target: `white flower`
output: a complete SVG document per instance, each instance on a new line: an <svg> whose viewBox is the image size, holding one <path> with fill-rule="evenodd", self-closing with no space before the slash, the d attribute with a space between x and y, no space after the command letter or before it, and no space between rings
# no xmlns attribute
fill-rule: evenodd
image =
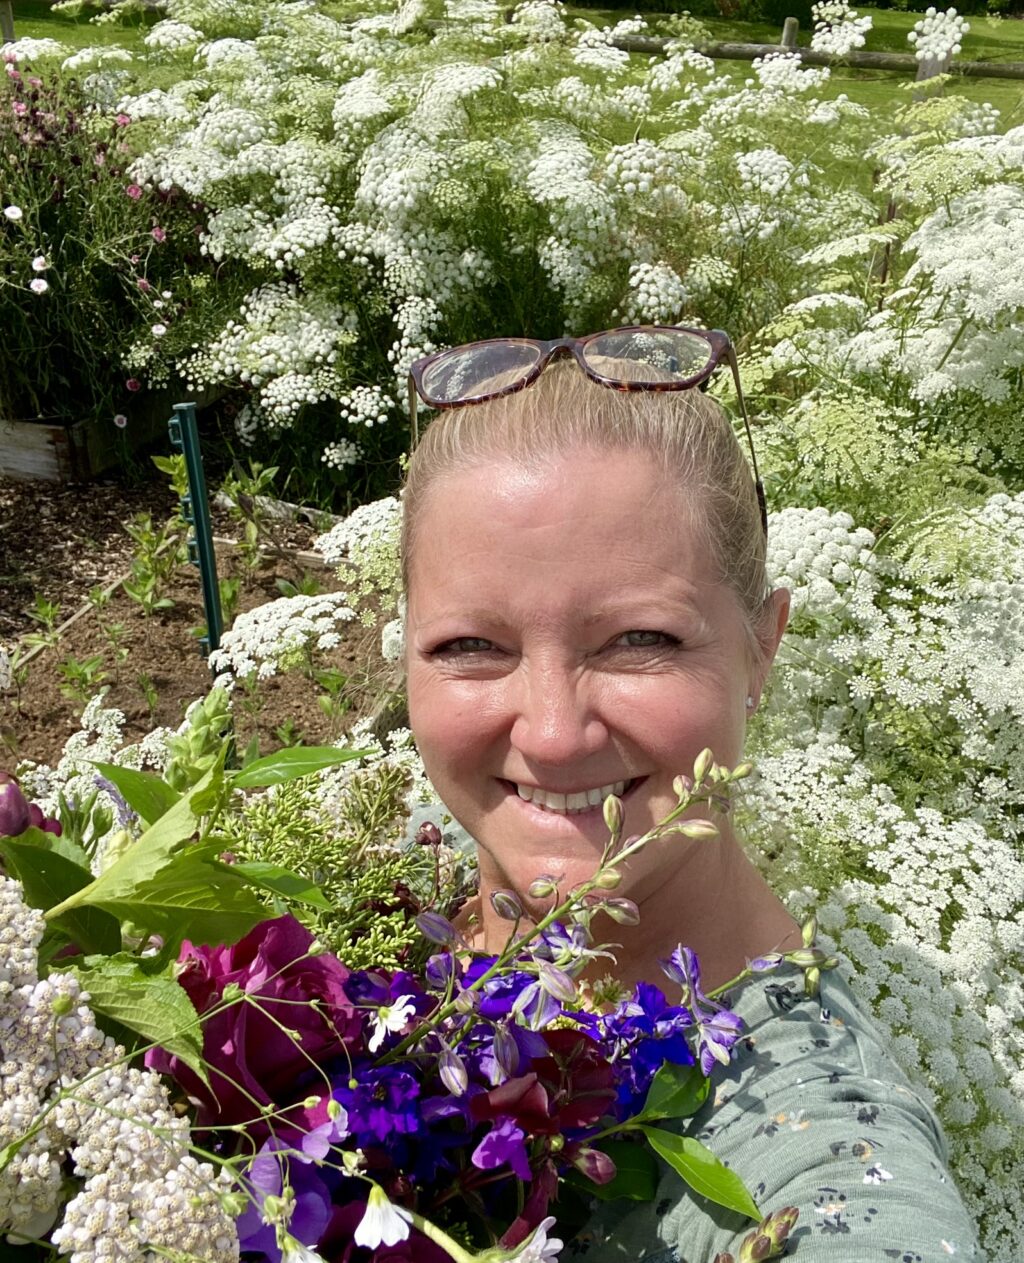
<svg viewBox="0 0 1024 1263"><path fill-rule="evenodd" d="M29 283L29 287L35 294L43 294L49 289L49 285L47 281L41 277L37 277Z"/></svg>
<svg viewBox="0 0 1024 1263"><path fill-rule="evenodd" d="M365 1213L354 1233L354 1244L373 1250L381 1245L392 1246L408 1238L411 1216L408 1211L391 1203L380 1186L375 1184L371 1188Z"/></svg>
<svg viewBox="0 0 1024 1263"><path fill-rule="evenodd" d="M285 1240L282 1247L282 1257L283 1263L325 1263L324 1257L311 1248L303 1244L293 1237L289 1236Z"/></svg>
<svg viewBox="0 0 1024 1263"><path fill-rule="evenodd" d="M377 1052L387 1033L396 1033L401 1031L415 1011L415 1005L412 995L401 996L393 1005L379 1007L372 1020L374 1027L368 1046L370 1052Z"/></svg>
<svg viewBox="0 0 1024 1263"><path fill-rule="evenodd" d="M167 329L165 325L161 323L157 323L152 326L151 331L155 337L162 337L166 334Z"/></svg>
<svg viewBox="0 0 1024 1263"><path fill-rule="evenodd" d="M555 1263L564 1244L561 1239L548 1237L548 1231L557 1223L554 1217L550 1216L542 1220L531 1239L525 1246L522 1252L515 1256L515 1263Z"/></svg>
<svg viewBox="0 0 1024 1263"><path fill-rule="evenodd" d="M43 255L34 257L31 263L32 270L38 273L45 271L48 266L47 258Z"/></svg>
<svg viewBox="0 0 1024 1263"><path fill-rule="evenodd" d="M9 205L4 208L3 213L8 220L15 221L20 221L23 217L23 212L21 208L15 205Z"/></svg>

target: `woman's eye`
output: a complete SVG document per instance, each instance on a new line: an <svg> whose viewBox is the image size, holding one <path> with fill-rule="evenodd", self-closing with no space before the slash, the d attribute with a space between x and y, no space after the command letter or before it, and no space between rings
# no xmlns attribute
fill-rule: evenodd
<svg viewBox="0 0 1024 1263"><path fill-rule="evenodd" d="M441 644L433 650L433 656L469 655L493 651L496 647L492 642L484 638L476 637L458 637Z"/></svg>
<svg viewBox="0 0 1024 1263"><path fill-rule="evenodd" d="M620 636L615 642L616 646L623 646L633 648L666 648L675 646L680 643L678 639L670 634L659 631L641 629L627 632Z"/></svg>

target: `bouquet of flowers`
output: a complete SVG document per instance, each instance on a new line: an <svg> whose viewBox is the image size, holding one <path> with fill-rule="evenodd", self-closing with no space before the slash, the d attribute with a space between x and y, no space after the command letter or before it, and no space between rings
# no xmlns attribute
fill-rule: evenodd
<svg viewBox="0 0 1024 1263"><path fill-rule="evenodd" d="M750 768L722 769L706 751L677 783L678 803L667 819L643 837L623 837L621 804L607 799L608 842L594 876L561 899L556 876L538 876L529 894L550 907L534 925L512 891L494 895L495 909L510 922L508 941L497 955L473 954L454 921L470 889L442 859L445 843L436 824L422 824L412 845L427 881L397 892L416 933L399 967L350 968L314 937L315 911L327 902L313 882L276 864L223 852L224 824L248 788L275 786L352 758L352 751L297 749L278 753L227 774L220 759L184 794L156 775L103 764L98 770L124 821L136 816L140 837L113 823L94 799L61 804L62 828L40 829L13 780L0 789L0 1092L0 1227L16 1245L69 1255L74 1263L111 1258L267 1262L550 1262L587 1215L590 1197L653 1197L659 1158L703 1196L759 1221L761 1213L738 1177L672 1124L703 1104L715 1065L727 1062L742 1024L701 981L697 958L681 944L662 965L678 996L644 982L626 996L611 978L588 984L594 961L612 956L590 933L597 912L635 924L637 907L614 894L622 867L643 847L670 833L711 839L716 826L693 812L726 810L730 785ZM796 1212L786 1207L754 1227L740 1258L772 1258L783 1249ZM751 960L741 978L791 963L813 973L828 964L807 926L803 950Z"/></svg>

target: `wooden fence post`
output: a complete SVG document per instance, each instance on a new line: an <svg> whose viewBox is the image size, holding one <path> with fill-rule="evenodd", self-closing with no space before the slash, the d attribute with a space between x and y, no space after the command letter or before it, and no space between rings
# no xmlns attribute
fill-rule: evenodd
<svg viewBox="0 0 1024 1263"><path fill-rule="evenodd" d="M794 50L797 46L797 37L799 29L799 22L797 18L789 16L785 19L781 41L781 46L788 50Z"/></svg>
<svg viewBox="0 0 1024 1263"><path fill-rule="evenodd" d="M3 43L10 43L15 41L15 35L12 4L12 0L0 0L0 33Z"/></svg>

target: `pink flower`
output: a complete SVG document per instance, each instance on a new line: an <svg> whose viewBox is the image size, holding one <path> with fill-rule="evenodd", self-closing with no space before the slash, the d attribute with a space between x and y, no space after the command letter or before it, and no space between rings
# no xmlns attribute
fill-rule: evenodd
<svg viewBox="0 0 1024 1263"><path fill-rule="evenodd" d="M131 120L131 116L123 112L116 115L115 120L116 125L120 127L124 127L130 124Z"/></svg>
<svg viewBox="0 0 1024 1263"><path fill-rule="evenodd" d="M137 184L133 183L127 186L125 191L130 198L137 201L141 198L143 191L141 187Z"/></svg>
<svg viewBox="0 0 1024 1263"><path fill-rule="evenodd" d="M32 86L37 88L42 86L42 79L36 76L28 76L28 83Z"/></svg>
<svg viewBox="0 0 1024 1263"><path fill-rule="evenodd" d="M16 116L23 116L27 114L28 108L23 101L14 101L12 104L12 110Z"/></svg>
<svg viewBox="0 0 1024 1263"><path fill-rule="evenodd" d="M302 1075L322 1056L340 1057L346 1047L356 1049L361 1034L361 1017L344 990L350 971L329 953L310 955L313 936L290 915L260 924L234 946L204 947L185 942L178 962L183 968L178 980L200 1014L219 1009L203 1024L204 1054L213 1094L177 1058L157 1048L146 1053L146 1065L173 1075L199 1103L199 1126L224 1125L251 1119L262 1104L288 1104ZM225 988L232 983L254 1001L219 1006Z"/></svg>
<svg viewBox="0 0 1024 1263"><path fill-rule="evenodd" d="M138 379L132 378L127 379L125 384L127 389L131 392L137 392L142 389L142 384Z"/></svg>
<svg viewBox="0 0 1024 1263"><path fill-rule="evenodd" d="M35 293L40 295L47 292L49 285L47 281L41 277L36 277L30 281L29 286L30 290Z"/></svg>
<svg viewBox="0 0 1024 1263"><path fill-rule="evenodd" d="M155 226L151 232L153 239L158 243L163 243L167 237L166 231L161 226Z"/></svg>
<svg viewBox="0 0 1024 1263"><path fill-rule="evenodd" d="M139 290L145 293L150 291L152 287L149 281L143 277L137 277L136 283Z"/></svg>
<svg viewBox="0 0 1024 1263"><path fill-rule="evenodd" d="M127 425L127 417L123 414L116 414L113 418L113 422L116 427L123 430Z"/></svg>
<svg viewBox="0 0 1024 1263"><path fill-rule="evenodd" d="M104 166L106 162L106 157L105 153L97 151L94 155L94 164L97 166Z"/></svg>

